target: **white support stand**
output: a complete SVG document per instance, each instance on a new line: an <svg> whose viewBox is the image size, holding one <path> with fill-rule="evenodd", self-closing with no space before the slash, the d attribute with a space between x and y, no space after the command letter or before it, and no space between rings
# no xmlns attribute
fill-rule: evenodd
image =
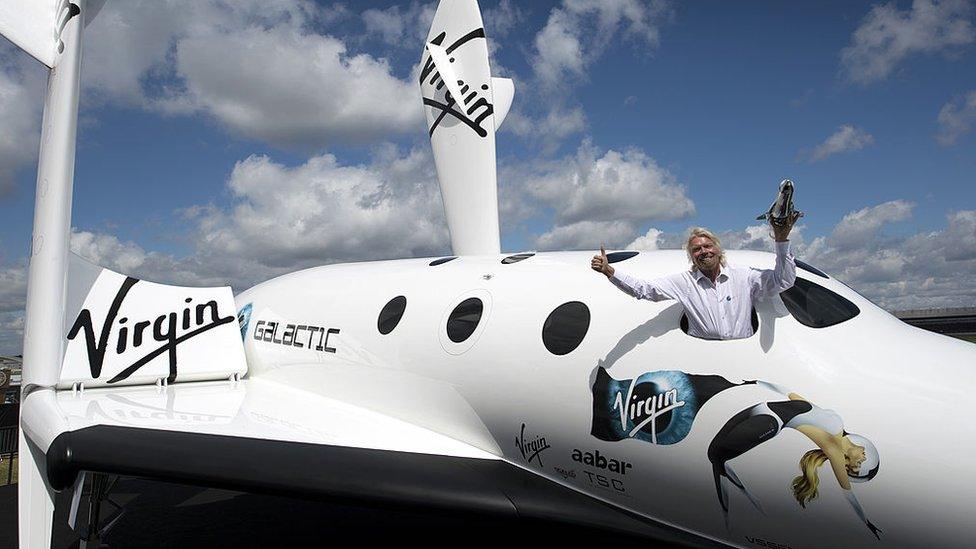
<svg viewBox="0 0 976 549"><path fill-rule="evenodd" d="M18 493L19 533L19 549L47 549L51 547L54 514L55 492L47 483L45 469L46 462L43 452L25 437L24 430L20 428L19 437Z"/></svg>
<svg viewBox="0 0 976 549"><path fill-rule="evenodd" d="M64 325L66 283L76 136L83 23L83 16L75 16L68 21L61 36L65 48L50 73L44 111L36 188L34 222L28 282L26 319L24 332L23 369L22 388L27 393L35 387L54 387L58 381L65 342ZM83 10L85 0L73 0Z"/></svg>
<svg viewBox="0 0 976 549"><path fill-rule="evenodd" d="M50 390L58 381L65 340L64 324L68 247L74 166L85 0L62 1L58 3L59 16L66 20L60 37L54 36L63 46L50 73L44 111L36 188L34 226L31 248L23 358L22 403L33 390ZM19 548L24 549L47 549L51 547L54 507L54 492L46 481L44 451L27 440L22 424L19 436Z"/></svg>

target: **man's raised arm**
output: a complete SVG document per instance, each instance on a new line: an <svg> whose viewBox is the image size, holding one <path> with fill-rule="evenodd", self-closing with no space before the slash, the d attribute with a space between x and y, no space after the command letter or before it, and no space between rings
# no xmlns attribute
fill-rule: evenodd
<svg viewBox="0 0 976 549"><path fill-rule="evenodd" d="M790 288L794 285L796 277L796 269L794 257L790 250L790 246L788 238L794 224L800 215L795 213L790 219L781 224L772 224L774 234L776 255L775 266L773 270L754 270L753 293L755 297L763 297L771 295L776 295Z"/></svg>
<svg viewBox="0 0 976 549"><path fill-rule="evenodd" d="M601 243L600 254L592 257L591 264L592 269L605 275L620 290L638 299L645 299L653 301L676 299L676 291L669 279L665 278L646 281L618 272L610 265L605 252L605 248Z"/></svg>

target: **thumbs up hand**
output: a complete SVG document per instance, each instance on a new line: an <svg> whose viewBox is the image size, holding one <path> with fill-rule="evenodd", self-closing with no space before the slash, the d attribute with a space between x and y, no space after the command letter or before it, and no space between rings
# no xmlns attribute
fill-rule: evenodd
<svg viewBox="0 0 976 549"><path fill-rule="evenodd" d="M604 245L601 244L599 255L594 255L591 261L591 267L592 269L605 275L609 278L613 276L615 270L610 265L606 254Z"/></svg>

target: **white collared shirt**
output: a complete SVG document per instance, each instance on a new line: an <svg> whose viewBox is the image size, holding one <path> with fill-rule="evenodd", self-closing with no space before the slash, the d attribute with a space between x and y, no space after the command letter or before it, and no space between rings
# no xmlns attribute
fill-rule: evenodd
<svg viewBox="0 0 976 549"><path fill-rule="evenodd" d="M731 339L748 338L754 334L750 317L754 299L777 294L792 287L796 278L794 258L789 249L789 242L775 242L776 261L774 270L726 266L722 267L715 283L697 269L650 280L641 280L623 273L618 268L610 281L620 289L636 298L657 301L675 299L683 305L688 319L688 333L693 336L708 339Z"/></svg>

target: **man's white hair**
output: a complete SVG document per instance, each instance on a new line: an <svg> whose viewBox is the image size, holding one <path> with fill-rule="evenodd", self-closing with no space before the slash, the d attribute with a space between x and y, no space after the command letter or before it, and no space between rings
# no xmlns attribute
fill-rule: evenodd
<svg viewBox="0 0 976 549"><path fill-rule="evenodd" d="M721 265L726 267L726 256L719 237L709 230L702 227L692 227L689 231L689 235L684 246L689 262L694 263L692 255L691 242L694 238L703 237L710 239L713 243L719 256Z"/></svg>

